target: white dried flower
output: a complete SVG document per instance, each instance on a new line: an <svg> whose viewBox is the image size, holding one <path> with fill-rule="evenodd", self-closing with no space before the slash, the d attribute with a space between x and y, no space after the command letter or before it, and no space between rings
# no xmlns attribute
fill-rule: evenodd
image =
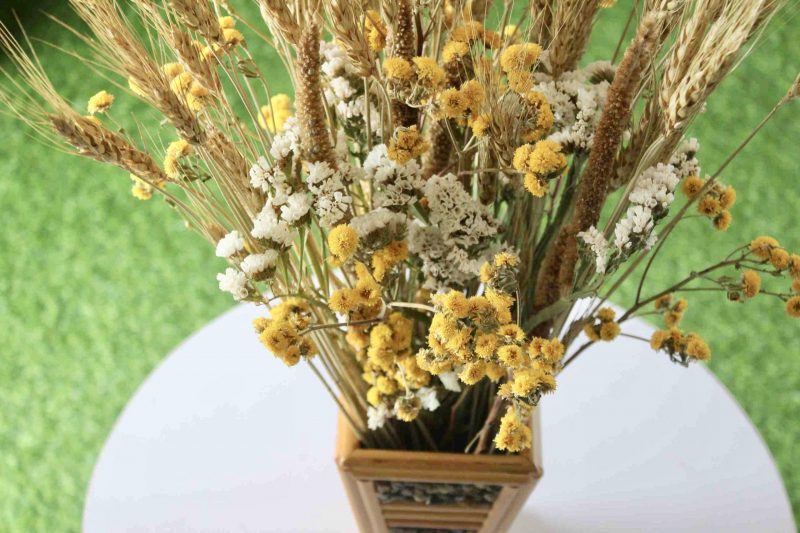
<svg viewBox="0 0 800 533"><path fill-rule="evenodd" d="M390 416L389 409L384 404L380 404L376 407L369 406L367 410L368 422L368 428L371 430L375 430L383 427L386 421Z"/></svg>
<svg viewBox="0 0 800 533"><path fill-rule="evenodd" d="M250 235L259 239L271 240L279 246L286 248L291 246L295 237L296 231L291 228L287 222L278 219L274 207L269 199L254 221L254 225Z"/></svg>
<svg viewBox="0 0 800 533"><path fill-rule="evenodd" d="M456 372L451 371L438 374L439 379L446 390L454 392L460 392L461 390L460 382L458 376Z"/></svg>
<svg viewBox="0 0 800 533"><path fill-rule="evenodd" d="M244 239L237 230L233 230L218 241L216 248L216 257L229 258L243 249L245 243Z"/></svg>
<svg viewBox="0 0 800 533"><path fill-rule="evenodd" d="M592 225L588 230L577 234L578 238L582 239L584 243L588 245L595 256L595 268L598 273L605 273L610 249L610 247L604 235Z"/></svg>
<svg viewBox="0 0 800 533"><path fill-rule="evenodd" d="M224 273L217 274L216 278L219 283L220 290L231 293L234 299L238 301L247 297L249 293L247 286L248 279L244 273L234 268L228 267Z"/></svg>
<svg viewBox="0 0 800 533"><path fill-rule="evenodd" d="M260 254L252 254L247 256L240 264L241 269L248 275L252 276L274 267L279 256L278 252L274 250L268 250Z"/></svg>
<svg viewBox="0 0 800 533"><path fill-rule="evenodd" d="M420 399L422 407L423 408L430 411L434 411L441 405L437 397L435 388L426 387L422 387L416 391L416 396Z"/></svg>
<svg viewBox="0 0 800 533"><path fill-rule="evenodd" d="M311 207L311 199L307 193L299 192L288 196L286 203L281 206L281 218L290 224L294 224L299 220L306 215Z"/></svg>

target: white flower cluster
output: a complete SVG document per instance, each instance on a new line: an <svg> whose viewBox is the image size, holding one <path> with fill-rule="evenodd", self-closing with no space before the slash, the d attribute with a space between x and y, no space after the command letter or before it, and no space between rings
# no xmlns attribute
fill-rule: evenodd
<svg viewBox="0 0 800 533"><path fill-rule="evenodd" d="M674 166L660 163L647 169L638 177L627 199L631 204L624 217L615 225L613 245L608 242L604 234L593 226L586 231L578 233L578 238L587 246L594 256L596 272L601 274L612 268L639 249L650 249L657 241L657 234L653 231L657 222L665 216L675 197L674 191L680 180Z"/></svg>
<svg viewBox="0 0 800 533"><path fill-rule="evenodd" d="M314 206L320 225L324 228L330 228L342 220L350 210L352 203L352 199L344 182L351 180L356 169L345 163L340 161L343 170L334 171L326 161L317 163L309 163L307 183L309 190L314 197Z"/></svg>
<svg viewBox="0 0 800 533"><path fill-rule="evenodd" d="M606 272L607 265L609 254L611 250L610 246L603 233L593 226L586 231L577 233L577 237L581 239L591 250L595 257L595 268L596 272L602 274Z"/></svg>
<svg viewBox="0 0 800 533"><path fill-rule="evenodd" d="M217 274L216 278L219 283L220 290L231 293L234 299L241 300L247 297L249 293L247 286L248 280L247 276L242 272L234 268L228 267L224 273Z"/></svg>
<svg viewBox="0 0 800 533"><path fill-rule="evenodd" d="M361 242L367 242L373 240L376 234L394 236L393 240L405 234L405 229L407 218L405 214L393 212L383 207L380 207L364 214L354 217L349 224L357 233Z"/></svg>
<svg viewBox="0 0 800 533"><path fill-rule="evenodd" d="M472 198L454 175L449 174L442 176L433 176L424 185L424 194L428 201L430 225L424 225L417 220L409 226L409 250L422 260L422 270L428 278L425 284L426 288L435 289L459 286L474 278L479 272L480 266L491 252L488 248L492 238L496 233L497 224L484 206Z"/></svg>
<svg viewBox="0 0 800 533"><path fill-rule="evenodd" d="M610 83L604 79L598 79L598 73L606 70L613 73L613 67L607 62L595 62L582 69L564 73L557 80L553 80L549 75L542 73L536 75L537 82L533 89L542 93L547 99L553 112L554 120L553 132L548 138L561 143L565 150L586 152L592 147L594 132L602 110Z"/></svg>
<svg viewBox="0 0 800 533"><path fill-rule="evenodd" d="M269 269L274 268L280 254L275 250L268 250L260 254L253 254L249 255L241 262L240 267L247 275L254 276Z"/></svg>
<svg viewBox="0 0 800 533"><path fill-rule="evenodd" d="M379 144L374 147L366 157L363 167L367 178L372 179L376 186L376 191L374 197L375 206L399 209L404 209L416 200L425 184L419 164L415 159L411 159L406 164L400 165L388 157L388 150L386 144Z"/></svg>
<svg viewBox="0 0 800 533"><path fill-rule="evenodd" d="M647 168L637 179L628 199L633 204L628 210L624 218L618 222L614 230L615 238L614 245L621 250L629 249L634 243L644 243L644 248L648 249L654 245L657 239L656 234L652 231L656 222L665 216L670 205L674 200L674 191L680 180L673 166L660 163L654 167Z"/></svg>
<svg viewBox="0 0 800 533"><path fill-rule="evenodd" d="M216 248L216 257L228 258L236 254L244 248L245 241L238 231L233 230L218 241Z"/></svg>
<svg viewBox="0 0 800 533"><path fill-rule="evenodd" d="M699 141L695 138L690 138L683 141L673 155L670 164L674 166L680 179L683 179L691 175L700 176L701 169L696 155L699 150Z"/></svg>
<svg viewBox="0 0 800 533"><path fill-rule="evenodd" d="M277 161L281 161L293 153L298 155L300 146L299 125L296 117L288 117L284 123L284 130L274 136L270 149L270 155Z"/></svg>
<svg viewBox="0 0 800 533"><path fill-rule="evenodd" d="M295 233L291 226L297 223L309 212L312 202L308 193L304 191L294 191L285 174L279 168L270 166L266 158L260 157L250 170L250 180L253 187L267 194L267 200L262 210L256 217L251 235L256 238L270 240L280 247L289 247L294 239Z"/></svg>
<svg viewBox="0 0 800 533"><path fill-rule="evenodd" d="M369 430L375 430L383 427L386 421L395 415L395 409L390 410L385 404L381 403L376 407L369 406L367 410L368 426ZM435 411L440 405L435 389L428 387L423 387L415 391L414 395L420 400L421 408L431 411ZM398 402L402 401L398 398Z"/></svg>
<svg viewBox="0 0 800 533"><path fill-rule="evenodd" d="M320 53L323 60L321 69L328 79L323 92L327 103L335 107L337 113L344 122L353 122L363 125L366 121L366 105L367 99L353 85L361 80L351 63L344 49L334 42L320 41ZM381 126L380 112L374 103L370 102L370 128L373 133L379 133Z"/></svg>

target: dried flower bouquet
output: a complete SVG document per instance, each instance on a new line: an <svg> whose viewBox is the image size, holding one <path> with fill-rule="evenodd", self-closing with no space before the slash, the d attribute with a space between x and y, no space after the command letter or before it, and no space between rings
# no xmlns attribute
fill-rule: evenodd
<svg viewBox="0 0 800 533"><path fill-rule="evenodd" d="M218 277L220 289L265 309L253 326L265 349L291 367L301 362L317 374L364 447L484 453L525 450L531 444L530 413L542 396L555 390L557 374L589 346L618 338L626 321L642 314L661 314L666 327L645 341L677 363L708 360L712 352L700 335L678 329L688 303L678 295L692 290L719 291L732 302L770 296L782 301L791 316L800 316L800 260L771 237L759 237L667 288L649 289L646 275L673 229L696 212L720 232L730 226L736 191L720 179L728 164L777 111L799 95L798 81L715 173L702 177L697 142L683 134L784 2L777 0L650 0L635 2L613 58L588 64L581 62L594 22L614 0L395 0L258 0L263 21L248 21L226 0L69 0L94 35L81 35L92 52L83 62L109 85L88 100L88 112L75 110L50 84L42 64L3 27L0 42L19 70L19 78L9 77L1 100L43 138L80 155L120 167L132 177L134 197L145 200L159 194L191 228L206 238L229 266ZM273 93L250 49L269 45L284 62L295 96ZM123 128L112 116L115 97L138 98L154 108L158 118L142 117ZM620 316L603 304L632 277L639 276L635 303ZM587 339L564 356L583 331Z"/></svg>

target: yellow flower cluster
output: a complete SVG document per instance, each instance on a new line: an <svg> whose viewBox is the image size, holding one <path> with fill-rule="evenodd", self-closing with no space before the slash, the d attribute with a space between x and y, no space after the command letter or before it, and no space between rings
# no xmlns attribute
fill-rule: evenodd
<svg viewBox="0 0 800 533"><path fill-rule="evenodd" d="M180 160L192 154L193 150L192 146L185 140L181 139L173 142L167 147L166 154L164 161L164 169L166 174L173 179L177 179L180 177L182 170Z"/></svg>
<svg viewBox="0 0 800 533"><path fill-rule="evenodd" d="M546 98L542 93L534 91L527 91L524 96L524 100L527 105L535 110L536 116L536 123L533 128L523 134L523 140L528 143L536 141L542 138L552 129L554 121L554 116L550 105Z"/></svg>
<svg viewBox="0 0 800 533"><path fill-rule="evenodd" d="M161 67L170 80L170 89L177 95L184 99L188 107L194 111L200 111L208 104L210 96L209 90L194 79L191 73L185 71L181 65L176 63L169 63ZM132 87L135 93L137 90Z"/></svg>
<svg viewBox="0 0 800 533"><path fill-rule="evenodd" d="M331 295L328 301L328 306L333 311L347 316L349 321L355 321L372 320L380 314L382 307L382 302L380 292L380 287L364 264L356 261L355 268L357 282L353 288L344 288L335 290ZM353 336L354 340L358 337Z"/></svg>
<svg viewBox="0 0 800 533"><path fill-rule="evenodd" d="M154 187L134 174L131 174L130 177L133 183L131 190L132 195L139 200L148 200L152 198ZM164 189L164 184L159 182L157 185L159 189Z"/></svg>
<svg viewBox="0 0 800 533"><path fill-rule="evenodd" d="M697 208L699 213L711 219L716 230L721 231L727 230L732 221L732 216L729 210L733 206L736 201L736 190L730 186L725 186L716 181L708 190L704 192L703 197L699 199ZM705 185L705 181L695 175L687 176L682 185L682 189L685 195L691 199L696 198Z"/></svg>
<svg viewBox="0 0 800 533"><path fill-rule="evenodd" d="M480 22L473 20L469 20L462 25L451 30L449 36L451 42L465 43L468 46L476 42L480 42L485 46L491 49L499 48L502 44L502 38L498 33L487 29Z"/></svg>
<svg viewBox="0 0 800 533"><path fill-rule="evenodd" d="M440 93L437 98L439 111L439 115L443 118L460 118L469 111L475 116L484 100L485 96L485 90L478 81L473 79L463 83L459 89L453 88L446 89Z"/></svg>
<svg viewBox="0 0 800 533"><path fill-rule="evenodd" d="M271 353L280 359L288 366L293 366L297 364L301 357L312 358L318 351L313 341L302 335L303 330L311 324L311 314L309 305L307 301L299 298L289 298L271 309L270 318L261 317L254 319L253 324L261 342Z"/></svg>
<svg viewBox="0 0 800 533"><path fill-rule="evenodd" d="M331 229L328 235L327 241L330 252L332 256L328 261L334 266L341 266L353 256L358 246L358 235L352 227L346 224L340 224Z"/></svg>
<svg viewBox="0 0 800 533"><path fill-rule="evenodd" d="M666 330L658 330L653 333L650 344L654 350L663 350L669 354L670 359L685 366L692 360L708 361L711 357L711 351L707 343L697 333L691 333L685 334L677 328L673 327Z"/></svg>
<svg viewBox="0 0 800 533"><path fill-rule="evenodd" d="M258 117L258 122L261 128L266 129L273 133L279 133L284 131L287 119L293 116L291 108L291 100L289 96L280 92L270 98L270 105L265 105L260 108L260 113Z"/></svg>
<svg viewBox="0 0 800 533"><path fill-rule="evenodd" d="M503 71L507 73L529 70L538 60L541 53L541 48L537 43L529 43L513 44L508 46L502 53L500 57L500 65Z"/></svg>
<svg viewBox="0 0 800 533"><path fill-rule="evenodd" d="M434 59L429 57L420 56L413 58L411 62L404 58L398 57L387 58L383 63L383 70L388 80L396 85L405 86L417 86L429 91L439 88L445 81L446 75L443 69L438 65Z"/></svg>
<svg viewBox="0 0 800 533"><path fill-rule="evenodd" d="M616 313L612 308L605 307L599 309L592 321L586 324L583 330L587 337L592 341L611 341L618 337L621 331L620 325L615 321Z"/></svg>
<svg viewBox="0 0 800 533"><path fill-rule="evenodd" d="M384 247L376 251L372 255L371 262L373 270L372 275L378 282L382 282L386 274L391 268L408 258L408 248L407 241L403 240L399 240L391 242Z"/></svg>
<svg viewBox="0 0 800 533"><path fill-rule="evenodd" d="M742 293L745 298L753 298L761 291L761 277L756 271L748 269L743 271L741 281L742 289Z"/></svg>
<svg viewBox="0 0 800 533"><path fill-rule="evenodd" d="M785 311L790 317L800 318L800 292L800 254L791 254L781 246L778 240L770 236L761 236L752 240L749 245L749 253L761 262L768 263L773 267L775 275L781 275L788 274L792 281L791 290L795 294L786 299ZM748 288L754 295L760 292L760 277L756 287L754 275L758 276L754 271L747 271L743 274L742 283L742 290L746 297Z"/></svg>
<svg viewBox="0 0 800 533"><path fill-rule="evenodd" d="M547 181L559 175L564 169L567 163L566 156L562 153L560 144L550 140L542 140L533 145L525 144L516 149L513 159L513 165L516 170L525 173L524 184L528 191L536 197L542 197L548 190Z"/></svg>
<svg viewBox="0 0 800 533"><path fill-rule="evenodd" d="M532 435L532 430L525 421L527 418L527 413L522 416L517 412L521 409L515 406L509 406L503 417L501 418L499 430L494 439L495 446L501 450L506 450L512 452L519 452L531 447Z"/></svg>
<svg viewBox="0 0 800 533"><path fill-rule="evenodd" d="M102 90L91 97L88 101L87 108L89 113L93 115L96 113L103 113L109 110L114 102L115 98L113 95L104 90Z"/></svg>
<svg viewBox="0 0 800 533"><path fill-rule="evenodd" d="M688 302L684 298L680 298L673 302L672 294L667 294L660 297L654 302L654 306L657 312L661 313L666 327L671 328L678 326L682 320L685 313L688 308Z"/></svg>
<svg viewBox="0 0 800 533"><path fill-rule="evenodd" d="M502 253L481 268L481 278L486 287L484 295L468 297L457 290L435 295L431 299L436 310L429 329L427 347L417 353L417 361L420 368L436 375L455 369L459 370L458 378L467 385L473 385L485 377L495 382L509 378L499 389L498 395L516 405L515 413L527 406L536 405L543 394L556 389L555 377L565 350L564 345L557 339L534 338L528 341L524 332L513 320L512 309L515 302L510 289L516 282L518 259L514 254ZM518 439L522 421L515 425L510 417L496 442L499 449L516 451L530 445L529 440Z"/></svg>
<svg viewBox="0 0 800 533"><path fill-rule="evenodd" d="M368 332L361 334L368 336L366 352L361 347L359 356L363 369L362 378L371 386L367 392L367 401L374 407L382 403L394 408L399 419L409 422L416 418L421 406L418 398L408 393L428 385L430 381L430 374L419 367L411 349L413 326L413 322L398 312L388 314L385 321L371 327Z"/></svg>
<svg viewBox="0 0 800 533"><path fill-rule="evenodd" d="M394 161L401 165L424 154L430 147L429 143L424 139L415 126L407 127L399 127L395 131L388 148L388 157Z"/></svg>
<svg viewBox="0 0 800 533"><path fill-rule="evenodd" d="M233 47L244 43L245 39L243 34L239 30L235 29L236 22L234 18L230 16L223 16L218 19L224 42L228 47Z"/></svg>
<svg viewBox="0 0 800 533"><path fill-rule="evenodd" d="M365 30L368 44L371 50L378 52L382 50L386 45L387 28L385 24L381 19L379 13L375 10L370 9L365 12Z"/></svg>

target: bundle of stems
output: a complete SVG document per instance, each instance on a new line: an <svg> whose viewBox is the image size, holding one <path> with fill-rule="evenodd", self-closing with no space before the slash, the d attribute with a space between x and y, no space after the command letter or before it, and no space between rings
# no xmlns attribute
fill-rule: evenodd
<svg viewBox="0 0 800 533"><path fill-rule="evenodd" d="M261 20L247 20L233 0L69 0L91 34L61 24L85 41L88 57L69 51L109 88L87 97L86 110L76 110L54 87L26 37L21 45L5 27L0 28L0 44L15 65L0 93L1 102L51 146L124 169L137 199L163 198L190 227L208 240L227 267L218 277L220 290L265 309L253 328L267 351L290 367L302 363L315 373L365 446L479 453L518 452L531 446L530 413L544 395L554 392L558 374L594 343L614 341L630 318L657 314L666 325L645 342L680 365L710 359L711 349L699 334L680 330L689 291L717 291L733 302L772 296L793 316L800 316L800 259L769 236L758 237L665 288L650 289L647 275L675 227L694 217L710 220L709 234L731 225L736 189L721 182L725 169L770 119L800 94L798 79L746 139L731 142L731 156L710 176L701 174L698 141L684 134L785 3L780 0L634 0L615 54L606 61L585 63L586 48L596 21L616 5L613 0L396 0L257 0ZM156 111L152 117L113 117L117 97L140 99ZM620 315L605 304L629 280L638 284L634 303ZM283 62L285 73L263 72L252 51L267 46ZM277 74L291 80L294 95L278 94L269 87Z"/></svg>

